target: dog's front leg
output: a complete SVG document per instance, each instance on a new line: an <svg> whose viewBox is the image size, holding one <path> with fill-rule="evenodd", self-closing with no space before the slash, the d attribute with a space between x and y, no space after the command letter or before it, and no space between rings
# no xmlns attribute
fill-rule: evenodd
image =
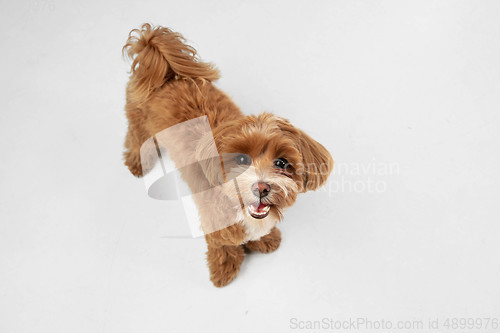
<svg viewBox="0 0 500 333"><path fill-rule="evenodd" d="M256 241L250 241L244 244L245 248L251 251L256 251L264 253L269 253L275 251L279 246L281 242L281 233L278 228L274 227L269 234L262 237Z"/></svg>
<svg viewBox="0 0 500 333"><path fill-rule="evenodd" d="M222 287L230 283L238 274L245 255L243 245L226 245L218 247L211 247L209 244L207 254L207 260L210 273L210 279L216 287Z"/></svg>

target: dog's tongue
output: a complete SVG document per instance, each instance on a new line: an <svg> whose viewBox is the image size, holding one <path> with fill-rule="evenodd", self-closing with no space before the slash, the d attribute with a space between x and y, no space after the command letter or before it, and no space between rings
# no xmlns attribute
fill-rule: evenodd
<svg viewBox="0 0 500 333"><path fill-rule="evenodd" d="M261 212L269 205L262 203L254 203L256 204L252 204L252 205L257 212Z"/></svg>

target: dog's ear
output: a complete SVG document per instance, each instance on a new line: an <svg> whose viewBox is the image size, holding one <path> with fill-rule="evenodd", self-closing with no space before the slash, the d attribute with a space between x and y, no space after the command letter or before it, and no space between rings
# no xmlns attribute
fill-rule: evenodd
<svg viewBox="0 0 500 333"><path fill-rule="evenodd" d="M333 168L334 162L330 154L325 147L300 130L301 133L299 143L300 147L299 149L303 158L303 170L304 192L314 190L324 185Z"/></svg>
<svg viewBox="0 0 500 333"><path fill-rule="evenodd" d="M278 125L285 134L290 136L297 144L297 147L302 157L302 165L300 165L296 168L296 172L302 175L303 186L302 191L305 192L315 190L320 187L325 183L333 168L334 163L333 159L327 149L304 132L294 127L288 120L277 117Z"/></svg>
<svg viewBox="0 0 500 333"><path fill-rule="evenodd" d="M196 149L195 156L203 172L205 178L211 186L215 186L220 185L224 183L224 176L220 157L211 131L201 137L197 145Z"/></svg>

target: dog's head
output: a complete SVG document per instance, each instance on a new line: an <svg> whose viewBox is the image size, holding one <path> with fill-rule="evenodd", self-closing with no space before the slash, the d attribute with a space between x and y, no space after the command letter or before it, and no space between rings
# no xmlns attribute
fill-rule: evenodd
<svg viewBox="0 0 500 333"><path fill-rule="evenodd" d="M213 131L214 142L221 157L221 161L203 158L203 152L213 150L213 147L205 147L202 141L198 147L199 158L202 162L202 168L208 180L214 185L236 179L236 187L246 214L256 219L262 219L266 218L281 219L283 210L292 205L295 201L298 193L316 189L324 184L333 167L333 159L325 148L302 131L294 127L286 120L267 113L256 116L250 116L218 125ZM216 166L220 161L223 165L222 174L214 170L221 170Z"/></svg>

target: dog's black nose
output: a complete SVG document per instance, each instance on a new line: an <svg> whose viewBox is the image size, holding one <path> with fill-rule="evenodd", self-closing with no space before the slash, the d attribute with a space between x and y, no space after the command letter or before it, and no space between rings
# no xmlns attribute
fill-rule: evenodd
<svg viewBox="0 0 500 333"><path fill-rule="evenodd" d="M260 198L262 198L268 195L271 189L271 187L269 184L262 182L256 182L258 183L254 183L251 187L251 189L254 195Z"/></svg>

